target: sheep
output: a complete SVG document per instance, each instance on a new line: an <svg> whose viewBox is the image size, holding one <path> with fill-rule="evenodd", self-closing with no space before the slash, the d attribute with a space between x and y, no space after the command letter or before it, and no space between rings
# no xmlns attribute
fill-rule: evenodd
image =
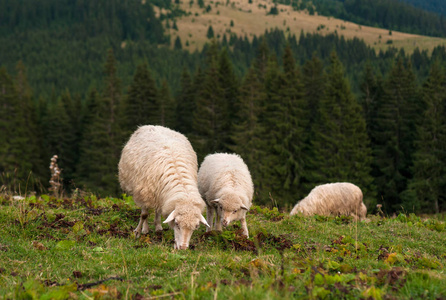
<svg viewBox="0 0 446 300"><path fill-rule="evenodd" d="M240 220L243 232L246 237L249 237L246 221L246 213L251 207L254 189L250 173L248 168L240 156L236 154L220 153L214 153L206 156L200 167L198 174L198 183L200 193L206 202L207 208L207 222L212 225L206 231L214 229L221 231L222 225L226 227L233 221ZM214 223L214 211L216 214Z"/></svg>
<svg viewBox="0 0 446 300"><path fill-rule="evenodd" d="M193 232L201 223L209 227L208 223L202 214L205 204L199 193L197 179L198 164L196 154L187 138L183 135L166 127L148 125L137 128L123 148L119 164L119 180L122 189L133 196L136 205L142 209L139 223L134 231L136 238L148 232L148 225L147 220L149 208L153 208L155 212L155 231L162 231L161 215L168 218L162 223L168 223L169 227L174 229L175 242L174 249L187 249Z"/></svg>
<svg viewBox="0 0 446 300"><path fill-rule="evenodd" d="M364 219L367 213L367 209L363 202L363 195L361 189L357 186L351 183L345 182L341 182L337 183L333 183L316 186L307 196L296 204L289 215L294 215L300 212L301 213L306 216L317 214L326 216L333 215L348 215L353 216L355 220Z"/></svg>

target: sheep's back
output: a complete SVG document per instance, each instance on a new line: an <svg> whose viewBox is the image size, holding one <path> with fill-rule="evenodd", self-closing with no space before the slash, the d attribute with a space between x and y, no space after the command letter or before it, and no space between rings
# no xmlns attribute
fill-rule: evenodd
<svg viewBox="0 0 446 300"><path fill-rule="evenodd" d="M179 133L161 126L149 126L141 126L130 138L123 150L119 164L119 177L121 186L123 190L133 195L137 199L146 201L145 205L152 207L158 207L165 198L176 192L181 192L186 190L188 186L197 186L197 160L195 152L186 137Z"/></svg>
<svg viewBox="0 0 446 300"><path fill-rule="evenodd" d="M317 186L310 192L308 196L298 203L298 205L305 214L318 214L322 215L339 214L349 214L360 210L363 196L360 188L353 184L349 183L331 183Z"/></svg>
<svg viewBox="0 0 446 300"><path fill-rule="evenodd" d="M206 156L200 168L198 175L198 181L200 193L206 198L218 198L218 193L225 189L229 188L234 191L238 191L246 196L251 203L253 192L253 185L250 173L248 168L240 156L236 154L217 153Z"/></svg>

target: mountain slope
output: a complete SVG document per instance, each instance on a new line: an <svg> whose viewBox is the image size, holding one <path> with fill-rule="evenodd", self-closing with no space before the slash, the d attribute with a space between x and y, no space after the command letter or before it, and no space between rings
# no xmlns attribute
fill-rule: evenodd
<svg viewBox="0 0 446 300"><path fill-rule="evenodd" d="M277 4L278 15L268 14L274 6L273 1L259 0L252 0L252 4L245 0L231 2L204 0L201 8L197 3L191 4L185 1L179 3L179 7L188 14L176 19L176 30L170 26L165 26L170 35L172 44L179 35L184 49L192 50L201 49L208 40L207 33L211 25L216 38L221 39L225 35L229 39L231 35L246 36L250 39L255 35L261 35L268 29L278 28L298 36L301 31L315 33L326 34L335 32L349 39L356 37L362 39L377 50L386 49L390 46L405 48L406 51L411 52L417 47L430 50L437 46L445 43L446 39L429 37L393 31L368 26L364 26L330 17L311 15L306 11L296 11L289 5ZM166 14L166 11L158 10L158 14ZM169 22L173 21L164 21L165 25Z"/></svg>

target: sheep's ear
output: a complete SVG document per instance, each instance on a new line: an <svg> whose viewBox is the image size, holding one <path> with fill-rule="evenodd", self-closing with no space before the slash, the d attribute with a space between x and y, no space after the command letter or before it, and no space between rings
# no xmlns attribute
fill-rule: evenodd
<svg viewBox="0 0 446 300"><path fill-rule="evenodd" d="M241 209L248 210L248 209L243 203L241 206Z"/></svg>
<svg viewBox="0 0 446 300"><path fill-rule="evenodd" d="M203 215L200 214L200 223L201 223L207 226L207 227L211 227L210 226L207 222Z"/></svg>
<svg viewBox="0 0 446 300"><path fill-rule="evenodd" d="M174 220L175 218L175 210L173 210L169 215L165 221L162 223L168 223Z"/></svg>
<svg viewBox="0 0 446 300"><path fill-rule="evenodd" d="M212 200L209 202L216 204L218 204L220 200L221 199L214 199L216 200Z"/></svg>

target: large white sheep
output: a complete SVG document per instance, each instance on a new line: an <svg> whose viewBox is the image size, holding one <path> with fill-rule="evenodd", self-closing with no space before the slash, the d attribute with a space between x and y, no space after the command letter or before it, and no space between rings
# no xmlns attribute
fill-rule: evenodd
<svg viewBox="0 0 446 300"><path fill-rule="evenodd" d="M209 231L210 229L222 230L222 225L227 226L231 221L240 220L244 235L249 236L246 220L246 214L251 206L254 188L250 173L246 165L238 154L217 153L206 156L200 167L198 174L198 183L200 193L205 200L207 205L207 220L211 227L206 229ZM214 223L214 211L216 214Z"/></svg>
<svg viewBox="0 0 446 300"><path fill-rule="evenodd" d="M198 166L196 154L187 138L182 134L164 127L147 125L139 127L132 135L122 151L119 167L119 179L122 189L132 195L136 204L141 208L140 222L134 231L137 238L141 235L141 228L143 234L148 232L147 216L149 207L155 209L155 225L156 231L162 230L161 221L161 215L167 218L164 222L174 229L175 241L175 249L188 249L190 239L193 232L202 223L209 227L202 214L205 204L199 193L197 183L197 172Z"/></svg>
<svg viewBox="0 0 446 300"><path fill-rule="evenodd" d="M302 214L307 216L316 214L325 216L334 215L343 215L352 216L356 219L354 220L366 218L367 209L363 202L363 195L361 189L352 183L344 182L333 183L316 186L305 198L298 202L292 210L290 215L294 215L300 212Z"/></svg>

